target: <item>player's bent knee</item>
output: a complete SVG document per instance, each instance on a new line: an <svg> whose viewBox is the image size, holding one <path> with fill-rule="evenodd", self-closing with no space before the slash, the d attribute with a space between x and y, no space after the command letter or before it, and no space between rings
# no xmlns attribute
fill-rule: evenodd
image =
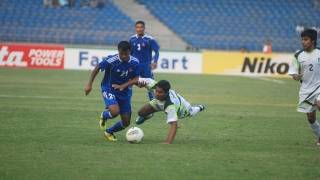
<svg viewBox="0 0 320 180"><path fill-rule="evenodd" d="M114 118L118 116L119 115L119 111L115 110L114 111L110 111L111 116Z"/></svg>
<svg viewBox="0 0 320 180"><path fill-rule="evenodd" d="M141 111L138 111L138 116L144 117L142 116L144 115L143 111L139 110Z"/></svg>
<svg viewBox="0 0 320 180"><path fill-rule="evenodd" d="M118 105L110 105L112 106L108 106L108 110L109 110L113 118L118 116L120 114L120 110Z"/></svg>
<svg viewBox="0 0 320 180"><path fill-rule="evenodd" d="M138 114L138 116L146 118L144 117L146 117L151 113L148 113L144 111L139 111Z"/></svg>

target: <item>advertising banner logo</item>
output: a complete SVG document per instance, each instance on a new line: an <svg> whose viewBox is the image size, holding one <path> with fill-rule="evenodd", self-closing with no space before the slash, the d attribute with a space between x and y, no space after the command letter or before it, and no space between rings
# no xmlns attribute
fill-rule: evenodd
<svg viewBox="0 0 320 180"><path fill-rule="evenodd" d="M0 66L5 67L24 67L29 68L52 69L64 69L64 47L59 45L46 45L24 44L0 44Z"/></svg>

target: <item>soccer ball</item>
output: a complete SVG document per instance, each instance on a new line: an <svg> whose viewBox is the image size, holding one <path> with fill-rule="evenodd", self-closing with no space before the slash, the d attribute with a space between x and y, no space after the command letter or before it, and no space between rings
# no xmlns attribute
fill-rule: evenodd
<svg viewBox="0 0 320 180"><path fill-rule="evenodd" d="M138 143L142 141L144 134L142 130L143 129L141 129L137 127L133 127L129 129L126 133L126 138L128 142L133 143Z"/></svg>

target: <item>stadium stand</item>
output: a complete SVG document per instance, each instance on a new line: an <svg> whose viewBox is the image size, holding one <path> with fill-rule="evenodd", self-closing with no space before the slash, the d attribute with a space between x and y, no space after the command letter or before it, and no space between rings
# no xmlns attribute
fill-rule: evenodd
<svg viewBox="0 0 320 180"><path fill-rule="evenodd" d="M72 44L86 44L109 45L114 45L125 37L128 38L132 32L132 24L135 23L110 1L105 4L104 8L98 9L99 8L83 7L80 6L80 1L76 1L75 6L72 8L67 7L51 8L44 7L42 0L0 0L0 22L1 26L0 31L0 40L5 41L32 42L42 42Z"/></svg>
<svg viewBox="0 0 320 180"><path fill-rule="evenodd" d="M266 40L271 40L274 51L292 52L300 48L299 36L296 30L296 26L301 25L308 27L320 27L320 9L316 8L313 0L270 0L266 1L254 0L169 0L160 0L156 1L150 0L139 0L138 2L145 5L157 18L182 37L186 42L194 47L209 49L238 50L245 48L251 51L261 51L263 44Z"/></svg>
<svg viewBox="0 0 320 180"><path fill-rule="evenodd" d="M296 30L296 27L320 27L320 9L315 4L313 0L270 0L266 1L258 0L159 0L137 0L137 2L146 7L153 15L167 26L179 36L193 48L208 49L235 50L246 49L250 51L261 51L265 41L270 40L272 44L273 51L287 52L291 52L300 48L299 34ZM80 0L76 1L73 8L64 7L54 8L44 7L42 0L0 0L0 41L37 42L59 43L70 44L80 44L113 45L124 38L128 38L132 33L133 20L128 16L112 1L108 0L103 8L99 8L81 7Z"/></svg>

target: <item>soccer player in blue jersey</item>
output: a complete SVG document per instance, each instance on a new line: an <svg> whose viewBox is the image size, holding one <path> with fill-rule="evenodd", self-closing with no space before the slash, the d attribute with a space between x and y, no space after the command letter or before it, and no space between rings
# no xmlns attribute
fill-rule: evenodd
<svg viewBox="0 0 320 180"><path fill-rule="evenodd" d="M136 21L135 26L136 34L131 37L129 42L130 42L132 48L131 55L139 59L140 65L139 63L140 71L140 77L145 78L149 78L153 79L153 75L152 70L153 70L157 68L157 63L159 56L159 49L160 49L158 44L153 37L149 36L145 34L145 23L142 21ZM152 91L149 91L148 94L150 100L154 99L154 95ZM152 52L154 52L154 56L152 56Z"/></svg>
<svg viewBox="0 0 320 180"><path fill-rule="evenodd" d="M106 108L101 114L101 117L99 123L100 127L105 130L104 134L107 140L112 141L117 141L114 133L122 130L129 126L131 117L131 107L132 85L138 81L139 73L139 61L135 58L130 55L131 47L129 41L123 41L118 44L118 54L104 58L102 62L97 65L92 72L88 83L85 88L85 94L88 95L92 89L92 85L96 76L100 71L104 71L105 73L104 77L101 83L101 87L102 93ZM108 119L112 119L118 116L120 113L121 120L116 123L111 127L107 129L105 127L105 123Z"/></svg>

